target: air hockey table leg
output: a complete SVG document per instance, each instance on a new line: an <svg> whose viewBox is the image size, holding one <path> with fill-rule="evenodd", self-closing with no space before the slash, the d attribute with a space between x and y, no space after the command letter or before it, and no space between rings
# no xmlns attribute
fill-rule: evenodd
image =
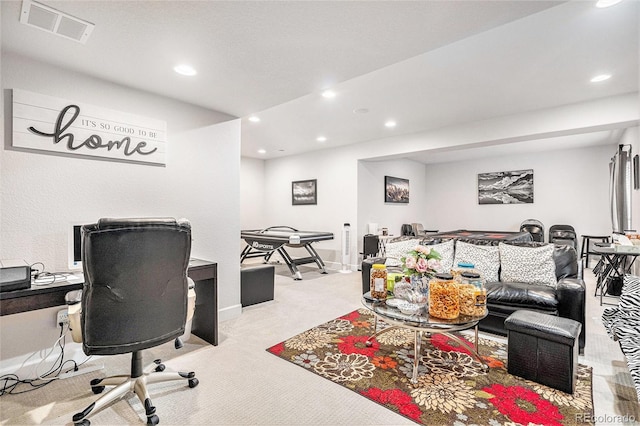
<svg viewBox="0 0 640 426"><path fill-rule="evenodd" d="M279 247L277 251L283 258L292 275L294 280L302 280L302 276L296 265L294 261L288 253L283 247Z"/></svg>

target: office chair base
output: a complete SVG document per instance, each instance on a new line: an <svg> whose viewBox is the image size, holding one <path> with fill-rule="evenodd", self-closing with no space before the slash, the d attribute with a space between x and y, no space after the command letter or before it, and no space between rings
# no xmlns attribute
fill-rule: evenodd
<svg viewBox="0 0 640 426"><path fill-rule="evenodd" d="M132 390L135 393L145 408L145 412L147 419L147 425L151 426L159 424L159 419L156 414L156 409L152 404L147 389L148 384L178 380L188 380L188 384L189 388L196 387L199 382L194 372L164 372L165 366L156 360L145 368L139 377L133 377L126 375L122 375L112 376L100 379L95 379L91 381L91 387L94 394L99 394L103 392L107 386L115 386L97 400L84 409L82 412L76 413L73 417L73 423L77 426L89 426L90 424L88 417L97 412L111 403L123 397Z"/></svg>

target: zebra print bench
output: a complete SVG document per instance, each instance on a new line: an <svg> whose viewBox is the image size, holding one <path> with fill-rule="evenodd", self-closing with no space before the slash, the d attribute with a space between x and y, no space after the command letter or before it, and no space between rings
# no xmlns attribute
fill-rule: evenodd
<svg viewBox="0 0 640 426"><path fill-rule="evenodd" d="M640 402L640 277L629 275L625 275L621 294L619 304L615 307L606 308L603 313L602 320L607 332L612 339L618 341L621 349L627 359L627 364L637 392L638 399Z"/></svg>

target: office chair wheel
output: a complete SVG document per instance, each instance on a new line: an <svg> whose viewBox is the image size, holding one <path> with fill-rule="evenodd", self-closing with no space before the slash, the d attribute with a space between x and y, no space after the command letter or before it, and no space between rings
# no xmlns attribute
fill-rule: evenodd
<svg viewBox="0 0 640 426"><path fill-rule="evenodd" d="M159 417L156 415L152 415L147 418L147 425L152 426L157 425L159 422Z"/></svg>
<svg viewBox="0 0 640 426"><path fill-rule="evenodd" d="M190 388L192 388L196 387L199 383L198 379L196 378L192 378L194 379L189 379L188 384Z"/></svg>
<svg viewBox="0 0 640 426"><path fill-rule="evenodd" d="M156 372L160 372L164 371L166 367L165 366L164 364L160 364L156 366L155 371Z"/></svg>
<svg viewBox="0 0 640 426"><path fill-rule="evenodd" d="M98 386L99 383L101 383L102 379L92 379L90 383L92 390L92 391L94 394L98 394L102 393L105 389L105 386Z"/></svg>
<svg viewBox="0 0 640 426"><path fill-rule="evenodd" d="M88 419L84 419L79 422L74 422L74 426L90 426L91 423L90 422Z"/></svg>

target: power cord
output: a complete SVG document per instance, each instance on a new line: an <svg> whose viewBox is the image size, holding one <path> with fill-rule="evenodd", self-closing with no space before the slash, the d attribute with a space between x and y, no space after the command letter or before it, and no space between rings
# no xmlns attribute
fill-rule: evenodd
<svg viewBox="0 0 640 426"><path fill-rule="evenodd" d="M65 281L69 275L73 275L70 273L55 273L46 271L44 263L40 262L36 262L30 265L31 271L32 284L38 286L45 285L49 285L58 282ZM41 268L38 268L35 266L40 264Z"/></svg>
<svg viewBox="0 0 640 426"><path fill-rule="evenodd" d="M28 360L39 352L42 360L35 367L36 379L20 379L17 374L7 374L0 377L0 397L9 394L19 394L24 393L38 389L58 379L61 374L65 374L71 371L78 371L79 367L91 358L90 356L79 364L73 359L64 361L65 336L68 331L68 327L60 323L60 335L49 351L43 356L43 351L37 351L33 353L25 359L17 371L20 371ZM40 367L53 352L57 348L61 349L53 364L48 371L42 374L37 374ZM30 389L17 391L20 385L30 385ZM73 363L72 367L65 370L65 366L69 363Z"/></svg>

